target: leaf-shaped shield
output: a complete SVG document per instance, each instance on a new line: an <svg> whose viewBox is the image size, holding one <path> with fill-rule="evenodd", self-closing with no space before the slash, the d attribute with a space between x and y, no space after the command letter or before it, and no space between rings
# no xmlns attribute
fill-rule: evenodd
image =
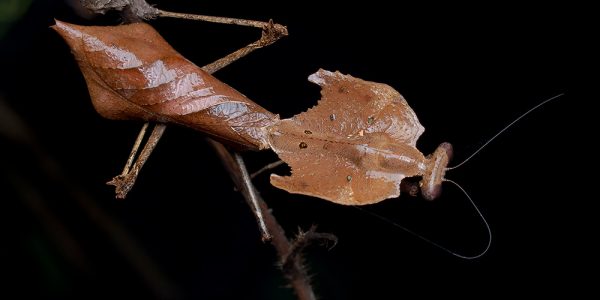
<svg viewBox="0 0 600 300"><path fill-rule="evenodd" d="M426 160L422 153L415 147L417 140L424 130L415 114L401 95L388 85L366 81L336 72L320 70L309 77L310 81L322 86L321 97L318 105L289 119L282 120L269 128L269 144L279 157L291 166L292 176L271 175L271 184L289 192L316 196L339 204L354 205L371 204L388 198L400 196L399 186L403 178L420 175L426 170Z"/></svg>

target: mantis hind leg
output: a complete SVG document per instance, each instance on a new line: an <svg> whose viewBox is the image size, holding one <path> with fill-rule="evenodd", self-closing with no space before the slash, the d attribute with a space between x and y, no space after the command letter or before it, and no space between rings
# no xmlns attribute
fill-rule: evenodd
<svg viewBox="0 0 600 300"><path fill-rule="evenodd" d="M201 68L211 74L216 72L256 50L272 44L288 34L286 27L272 22L272 20L267 22L230 18L177 13L159 10L159 16L164 17L182 18L215 23L220 23L261 28L262 32L260 39L241 48ZM139 133L123 172L112 179L107 184L115 186L116 198L124 199L135 183L141 169L158 143L164 132L166 125L162 124L158 124L154 127L139 156L135 157L147 130L149 123L145 123Z"/></svg>

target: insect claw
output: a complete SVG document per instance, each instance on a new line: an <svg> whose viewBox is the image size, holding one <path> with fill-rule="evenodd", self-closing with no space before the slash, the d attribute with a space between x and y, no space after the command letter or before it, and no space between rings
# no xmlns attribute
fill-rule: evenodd
<svg viewBox="0 0 600 300"><path fill-rule="evenodd" d="M114 177L111 181L107 182L107 185L111 185L115 186L115 197L118 199L125 199L128 193L131 189L133 186L134 181L131 180L131 176L128 176L129 174L125 175L119 175Z"/></svg>

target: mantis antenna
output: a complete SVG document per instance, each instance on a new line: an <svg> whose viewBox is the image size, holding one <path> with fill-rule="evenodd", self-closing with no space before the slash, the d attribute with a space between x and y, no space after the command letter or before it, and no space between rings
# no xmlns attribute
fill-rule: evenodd
<svg viewBox="0 0 600 300"><path fill-rule="evenodd" d="M449 179L443 178L443 182L448 182L454 184L465 195L486 228L488 239L486 244L482 251L475 255L464 255L452 250L433 241L400 224L369 210L355 206L354 207L394 226L401 229L430 244L456 257L468 260L471 260L479 258L486 254L490 248L492 241L492 232L488 222L469 194L457 183ZM446 168L446 171L455 169L463 165L471 159L509 128L526 116L537 109L551 101L561 97L565 93L561 93L545 100L528 110L511 122L489 139L480 147L464 160L455 166Z"/></svg>

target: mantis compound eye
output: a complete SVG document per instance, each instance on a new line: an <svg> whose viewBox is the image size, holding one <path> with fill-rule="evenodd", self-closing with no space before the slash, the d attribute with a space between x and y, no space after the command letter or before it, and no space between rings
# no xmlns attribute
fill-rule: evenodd
<svg viewBox="0 0 600 300"><path fill-rule="evenodd" d="M427 157L427 165L425 174L420 182L421 192L422 196L427 200L433 200L440 196L442 188L442 184L446 170L446 168L452 156L453 151L450 143L444 142L438 146L434 153Z"/></svg>

